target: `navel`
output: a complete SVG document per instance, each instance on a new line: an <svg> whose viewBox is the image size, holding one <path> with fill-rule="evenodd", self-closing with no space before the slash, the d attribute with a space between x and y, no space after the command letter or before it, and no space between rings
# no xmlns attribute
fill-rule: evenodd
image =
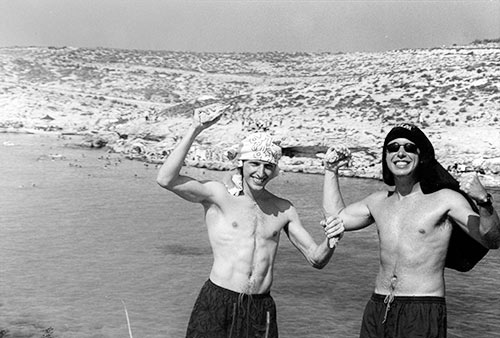
<svg viewBox="0 0 500 338"><path fill-rule="evenodd" d="M238 226L237 222L235 221L232 222L232 227L235 228Z"/></svg>
<svg viewBox="0 0 500 338"><path fill-rule="evenodd" d="M427 232L423 229L419 229L418 232L422 234L425 234Z"/></svg>
<svg viewBox="0 0 500 338"><path fill-rule="evenodd" d="M272 237L276 237L278 233L277 231L274 231Z"/></svg>
<svg viewBox="0 0 500 338"><path fill-rule="evenodd" d="M397 282L398 282L398 279L396 274L393 274L392 278L391 276L390 284L390 288L393 292L395 290Z"/></svg>

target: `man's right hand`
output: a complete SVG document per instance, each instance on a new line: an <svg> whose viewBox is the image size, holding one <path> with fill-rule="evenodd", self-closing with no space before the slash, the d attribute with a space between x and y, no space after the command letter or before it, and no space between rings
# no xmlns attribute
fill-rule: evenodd
<svg viewBox="0 0 500 338"><path fill-rule="evenodd" d="M349 149L342 145L334 146L329 148L326 153L323 157L323 161L325 168L325 170L337 172L339 168L343 166L348 165L351 159L351 153Z"/></svg>
<svg viewBox="0 0 500 338"><path fill-rule="evenodd" d="M331 216L321 221L322 226L324 227L325 235L329 240L330 247L332 248L343 236L345 229L342 219L338 217L333 217Z"/></svg>
<svg viewBox="0 0 500 338"><path fill-rule="evenodd" d="M229 106L218 103L215 103L210 105L195 109L193 116L193 125L196 129L203 130L208 128L219 121L222 116L228 107Z"/></svg>

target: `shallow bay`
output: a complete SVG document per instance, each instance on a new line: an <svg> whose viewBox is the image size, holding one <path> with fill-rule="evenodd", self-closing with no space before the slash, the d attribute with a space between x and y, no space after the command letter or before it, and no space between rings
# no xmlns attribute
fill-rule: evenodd
<svg viewBox="0 0 500 338"><path fill-rule="evenodd" d="M154 165L125 159L119 155L71 146L77 139L38 135L0 134L0 328L17 337L41 337L46 328L53 327L55 337L128 337L123 301L126 305L135 337L183 337L194 299L210 271L211 253L204 226L201 206L189 203L162 189L155 182L157 170ZM377 265L378 248L375 227L370 227L361 231L346 234L329 265L322 270L313 270L283 234L278 255L272 294L277 302L280 336L305 338L328 337L348 338L357 336L363 308L372 291ZM494 338L500 331L500 251L491 251L484 260L468 274L446 271L449 337L469 337ZM291 200L298 209L304 224L318 242L322 237L320 218L322 175L283 173L270 186L270 190ZM354 201L385 185L378 181L346 178L341 180L346 202ZM218 178L223 173L197 169L185 168L187 172L197 177ZM494 191L495 207L499 208L500 192Z"/></svg>

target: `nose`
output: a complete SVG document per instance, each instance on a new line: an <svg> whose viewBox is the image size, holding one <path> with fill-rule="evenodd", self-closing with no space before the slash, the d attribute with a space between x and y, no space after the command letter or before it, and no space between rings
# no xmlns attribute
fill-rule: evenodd
<svg viewBox="0 0 500 338"><path fill-rule="evenodd" d="M405 151L404 152L404 147L402 146L400 146L397 154L398 154L399 157L403 157L407 155Z"/></svg>
<svg viewBox="0 0 500 338"><path fill-rule="evenodd" d="M264 164L260 164L257 169L257 174L258 172L259 176L263 176L265 167L264 168Z"/></svg>

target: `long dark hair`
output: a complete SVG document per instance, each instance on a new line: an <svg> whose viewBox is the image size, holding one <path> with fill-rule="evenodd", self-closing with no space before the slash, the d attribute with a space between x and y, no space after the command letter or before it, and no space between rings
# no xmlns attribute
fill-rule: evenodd
<svg viewBox="0 0 500 338"><path fill-rule="evenodd" d="M410 124L403 124L395 127L388 133L384 142L382 158L383 179L386 184L391 186L395 185L393 173L389 169L386 162L387 154L386 148L388 143L397 138L405 138L416 144L420 151L419 156L419 162L417 168L417 175L423 194L429 194L447 188L460 193L468 202L474 212L479 213L478 207L466 193L461 190L459 182L436 160L434 149L430 141L420 129L414 125ZM468 271L474 267L486 254L488 250L475 240L463 231L464 230L451 219L453 227L448 249L445 266L460 271Z"/></svg>

